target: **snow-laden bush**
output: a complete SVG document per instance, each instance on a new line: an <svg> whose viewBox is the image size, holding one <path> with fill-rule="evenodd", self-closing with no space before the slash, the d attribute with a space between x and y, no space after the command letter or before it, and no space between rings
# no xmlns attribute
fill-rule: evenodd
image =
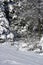
<svg viewBox="0 0 43 65"><path fill-rule="evenodd" d="M7 39L13 40L14 36L14 34L10 32L7 36Z"/></svg>

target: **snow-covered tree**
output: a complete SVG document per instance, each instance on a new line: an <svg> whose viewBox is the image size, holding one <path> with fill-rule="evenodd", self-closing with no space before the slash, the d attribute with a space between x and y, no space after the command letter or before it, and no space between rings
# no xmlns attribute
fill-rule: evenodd
<svg viewBox="0 0 43 65"><path fill-rule="evenodd" d="M0 2L1 3L0 12L0 42L4 42L7 38L8 34L9 35L9 38L12 39L14 38L12 36L11 38L10 35L12 35L14 36L13 33L10 33L10 28L8 19L6 17L6 12L5 14L4 9L3 2Z"/></svg>

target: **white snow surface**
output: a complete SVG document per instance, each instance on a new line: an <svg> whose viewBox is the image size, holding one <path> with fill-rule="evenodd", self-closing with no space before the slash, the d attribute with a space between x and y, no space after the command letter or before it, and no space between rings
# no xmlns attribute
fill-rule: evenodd
<svg viewBox="0 0 43 65"><path fill-rule="evenodd" d="M18 50L18 52L15 46L11 46L10 43L6 42L7 43L0 44L0 65L43 65L43 55L34 53L32 52L25 52Z"/></svg>

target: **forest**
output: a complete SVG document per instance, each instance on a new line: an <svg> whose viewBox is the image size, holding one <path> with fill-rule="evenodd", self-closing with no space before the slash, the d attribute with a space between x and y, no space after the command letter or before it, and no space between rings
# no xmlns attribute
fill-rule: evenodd
<svg viewBox="0 0 43 65"><path fill-rule="evenodd" d="M18 41L21 40L24 41L29 49L28 50L31 50L29 47L29 45L32 45L33 47L36 48L38 43L38 45L41 38L43 36L43 0L2 0L2 1L0 1L0 22L1 22L0 29L1 32L0 32L0 35L3 35L3 33L7 40L7 37L9 38L9 35L8 34L12 35L11 38L13 37L13 41ZM1 20L4 17L5 19L3 19L3 21ZM4 20L5 22L3 23ZM12 33L10 33L11 31ZM39 48L40 46L38 47ZM1 14L1 13L3 13ZM4 14L2 15L2 14ZM6 21L8 21L6 22ZM2 29L4 29L2 30ZM4 27L4 28L3 27ZM14 35L14 36L13 36ZM3 37L3 36L2 36ZM7 37L6 37L7 36ZM5 40L4 40L5 41ZM41 48L40 48L41 49ZM32 50L33 50L33 49Z"/></svg>

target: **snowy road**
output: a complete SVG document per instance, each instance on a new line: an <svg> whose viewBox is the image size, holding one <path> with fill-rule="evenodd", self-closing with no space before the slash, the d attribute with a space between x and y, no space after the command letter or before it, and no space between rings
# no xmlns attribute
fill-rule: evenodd
<svg viewBox="0 0 43 65"><path fill-rule="evenodd" d="M29 52L17 51L15 47L11 47L10 45L8 46L4 45L2 46L1 44L0 49L0 65L43 65L43 55L39 55L35 53Z"/></svg>

